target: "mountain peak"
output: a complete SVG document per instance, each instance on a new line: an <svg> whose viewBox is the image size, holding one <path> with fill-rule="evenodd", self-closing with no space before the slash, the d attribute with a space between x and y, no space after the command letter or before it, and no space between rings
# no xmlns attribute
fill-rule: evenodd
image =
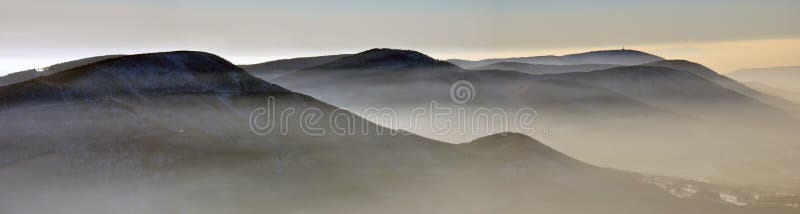
<svg viewBox="0 0 800 214"><path fill-rule="evenodd" d="M410 50L405 50L382 48L375 48L369 50L348 56L342 58L332 62L311 68L312 69L334 70L345 69L377 69L381 70L402 69L415 69L441 67L456 67L449 63L435 59L419 52Z"/></svg>
<svg viewBox="0 0 800 214"><path fill-rule="evenodd" d="M165 95L200 94L234 95L245 94L256 94L272 92L289 92L279 86L273 85L256 78L221 57L209 53L193 51L176 51L172 52L151 53L122 56L101 61L33 79L5 87L0 90L0 100L6 103L51 100L95 99L101 97L141 97Z"/></svg>
<svg viewBox="0 0 800 214"><path fill-rule="evenodd" d="M512 145L527 146L531 145L542 146L546 147L545 145L531 137L527 135L522 134L513 132L502 132L478 138L468 143L476 146L499 145Z"/></svg>
<svg viewBox="0 0 800 214"><path fill-rule="evenodd" d="M39 81L46 81L51 83L72 84L79 84L89 79L106 79L110 81L118 81L117 83L129 85L134 84L140 84L152 86L158 82L180 85L190 81L197 81L212 80L206 78L226 76L236 78L233 76L250 75L226 60L216 55L210 53L193 51L174 51L172 52L164 52L140 54L118 57L64 71L39 79ZM141 80L150 82L137 82Z"/></svg>
<svg viewBox="0 0 800 214"><path fill-rule="evenodd" d="M636 50L623 49L619 50L603 50L574 54L566 55L561 57L586 64L607 64L630 65L635 65L647 63L664 60L664 58L648 53Z"/></svg>
<svg viewBox="0 0 800 214"><path fill-rule="evenodd" d="M542 162L540 161L555 162L571 165L582 163L542 143L527 135L510 132L503 132L479 138L463 145L467 148L472 149L480 154L510 160L539 160L533 162Z"/></svg>

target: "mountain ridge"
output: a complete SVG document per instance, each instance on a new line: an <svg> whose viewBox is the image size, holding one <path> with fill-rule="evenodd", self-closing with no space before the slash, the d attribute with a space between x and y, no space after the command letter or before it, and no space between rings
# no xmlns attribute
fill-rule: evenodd
<svg viewBox="0 0 800 214"><path fill-rule="evenodd" d="M604 70L584 72L540 75L536 77L545 79L552 78L580 82L612 90L645 102L668 109L680 109L679 112L688 113L692 115L719 119L726 118L726 114L738 113L744 115L754 114L773 119L784 118L789 115L779 109L764 103L759 100L733 90L692 72L660 66L637 65L637 66L618 67ZM713 111L707 107L715 107L720 113ZM732 112L723 111L722 109L732 110Z"/></svg>
<svg viewBox="0 0 800 214"><path fill-rule="evenodd" d="M727 76L721 74L701 64L685 60L665 60L646 64L643 65L667 67L679 70L690 72L731 90L773 106L777 107L787 112L800 115L800 105L787 99L769 94L763 93Z"/></svg>
<svg viewBox="0 0 800 214"><path fill-rule="evenodd" d="M308 68L306 70L334 70L357 69L420 69L438 67L455 67L455 65L436 59L416 51L409 50L382 48L375 48L366 51L351 55L345 56L331 62Z"/></svg>
<svg viewBox="0 0 800 214"><path fill-rule="evenodd" d="M286 59L282 59L247 65L238 65L239 67L260 78L266 80L270 80L289 73L302 69L316 66L328 63L341 58L352 55L353 54L339 54L337 55L331 55L307 57L302 57Z"/></svg>
<svg viewBox="0 0 800 214"><path fill-rule="evenodd" d="M288 93L289 91L279 86L261 81L248 73L220 57L209 53L190 51L175 51L121 56L81 66L0 88L0 100L5 106L19 101L44 100L57 100L119 98L141 97L143 95L165 95L187 93L230 95L241 95L263 93Z"/></svg>
<svg viewBox="0 0 800 214"><path fill-rule="evenodd" d="M597 167L571 167L575 162L565 160L565 155L526 135L511 133L502 133L479 138L463 145L453 145L412 135L367 134L341 135L331 132L322 136L312 136L300 128L305 120L285 120L288 134L275 132L262 135L254 132L248 116L264 105L264 97L246 95L274 95L278 92L297 95L245 74L227 61L212 54L196 52L168 52L126 57L82 67L18 84L13 87L52 88L95 94L106 97L143 96L148 102L120 100L121 109L93 103L76 103L49 109L28 109L0 114L0 146L0 186L5 194L0 194L0 207L22 213L97 213L121 209L145 212L184 210L216 213L259 212L362 213L462 213L466 212L511 213L525 211L559 213L761 213L772 210L779 213L795 211L780 207L734 206L701 197L680 199L642 180L642 175ZM320 109L321 124L325 124L337 108L303 95L299 97L280 96L275 108L268 105L266 109L282 110L309 107ZM383 128L355 115L352 131L359 133ZM167 89L176 92L178 97L147 91ZM136 78L165 81L156 83ZM42 100L49 103L57 103L61 100Z"/></svg>
<svg viewBox="0 0 800 214"><path fill-rule="evenodd" d="M125 55L106 55L102 56L89 57L85 58L56 64L46 67L42 69L32 69L11 73L0 77L0 87L9 85L29 80L40 76L44 76L59 72L81 66L101 61L108 59L119 57Z"/></svg>
<svg viewBox="0 0 800 214"><path fill-rule="evenodd" d="M534 64L519 62L499 62L488 65L472 68L469 70L505 70L518 71L534 75L545 74L580 72L587 72L597 70L607 69L621 66L619 65L597 64L587 64L565 65L556 65Z"/></svg>
<svg viewBox="0 0 800 214"><path fill-rule="evenodd" d="M447 61L466 69L493 64L499 62L517 62L533 64L558 65L594 64L636 65L664 60L664 58L641 51L623 49L621 50L602 50L556 56L552 55L544 56L501 58L486 59L474 61L469 60L451 59Z"/></svg>
<svg viewBox="0 0 800 214"><path fill-rule="evenodd" d="M473 149L480 151L481 155L498 155L496 157L515 159L532 159L536 162L544 161L556 164L562 167L572 168L575 167L588 167L588 164L562 153L527 135L514 132L503 132L501 133L493 134L477 138L467 143L459 144L459 147L463 147Z"/></svg>

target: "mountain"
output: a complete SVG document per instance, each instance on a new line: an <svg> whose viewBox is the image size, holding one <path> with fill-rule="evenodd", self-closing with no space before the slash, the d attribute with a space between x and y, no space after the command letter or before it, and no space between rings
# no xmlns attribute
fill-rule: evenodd
<svg viewBox="0 0 800 214"><path fill-rule="evenodd" d="M309 68L311 70L339 70L358 69L381 70L412 69L447 67L456 67L449 63L432 58L419 52L408 50L402 50L379 48L375 48L356 54L341 58L332 62Z"/></svg>
<svg viewBox="0 0 800 214"><path fill-rule="evenodd" d="M544 74L579 72L586 72L590 71L607 69L621 66L619 65L593 64L562 65L552 65L534 64L514 62L500 62L492 64L473 68L469 70L499 70L516 71L535 75Z"/></svg>
<svg viewBox="0 0 800 214"><path fill-rule="evenodd" d="M700 64L685 60L665 60L646 64L648 66L658 66L671 68L676 70L687 71L704 78L726 88L768 104L779 108L785 111L791 112L800 115L800 105L791 101L755 90L741 83L726 76L720 74Z"/></svg>
<svg viewBox="0 0 800 214"><path fill-rule="evenodd" d="M663 58L644 52L633 50L605 50L559 56L541 56L527 57L507 58L487 59L476 61L453 59L447 61L464 68L472 68L484 66L500 62L513 62L533 64L552 65L568 65L591 64L629 65L636 65L663 60Z"/></svg>
<svg viewBox="0 0 800 214"><path fill-rule="evenodd" d="M776 176L765 171L798 172L796 168L766 154L781 154L781 159L797 159L792 154L779 152L796 148L791 115L689 72L661 67L637 66L644 69L617 67L624 72L598 73L593 72L535 75L514 71L492 70L473 71L445 65L431 67L420 66L405 70L402 65L373 67L360 65L346 69L324 68L307 68L270 81L274 83L351 111L383 126L407 131L429 138L452 143L456 143L498 132L511 131L547 138L550 145L558 145L559 150L593 163L635 170L647 170L672 176L699 178L706 180L746 185L791 182L797 172ZM488 116L496 115L500 118L513 118L516 113L533 108L536 112L532 123L519 130L520 124L509 119L486 123L486 117L471 117L491 110ZM430 113L441 109L445 112L464 112L466 116L450 115L440 116ZM393 120L381 119L384 112L400 115ZM467 89L463 101L455 92L460 88ZM554 75L592 75L583 77L558 78ZM461 126L446 131L438 130L455 123ZM735 163L720 157L736 157ZM731 169L708 171L709 167ZM765 139L770 139L770 143L759 143ZM751 173L762 170L766 173Z"/></svg>
<svg viewBox="0 0 800 214"><path fill-rule="evenodd" d="M17 83L32 79L37 77L51 74L81 66L104 60L118 57L123 55L108 55L104 56L91 57L72 61L57 64L53 65L40 69L32 69L13 73L0 77L0 87Z"/></svg>
<svg viewBox="0 0 800 214"><path fill-rule="evenodd" d="M393 75L408 75L414 73L424 75L430 71L436 70L438 73L453 72L462 70L456 66L446 62L434 59L428 56L418 52L409 50L404 50L384 49L376 48L352 55L324 64L299 70L288 75L282 76L273 80L274 82L279 83L288 87L297 89L313 87L324 87L329 84L337 85L377 76L392 75L396 72L402 71L407 73ZM440 75L433 73L434 76Z"/></svg>
<svg viewBox="0 0 800 214"><path fill-rule="evenodd" d="M12 105L21 102L82 101L110 98L127 99L186 94L205 94L236 95L253 94L269 92L289 92L278 86L266 84L218 56L201 52L179 51L163 53L133 55L108 59L103 61L74 68L5 87L0 90L0 106Z"/></svg>
<svg viewBox="0 0 800 214"><path fill-rule="evenodd" d="M520 212L591 213L791 213L797 211L783 205L741 204L720 200L721 193L704 191L701 197L677 198L640 174L598 167L576 160L525 135L510 133L495 134L463 144L448 144L403 132L393 132L341 109L257 79L223 59L209 53L181 51L126 56L94 63L1 88L0 140L0 210L4 213L104 213L111 209L150 213L237 213L259 212L392 213L425 212L438 213L515 213ZM42 92L80 93L86 96L49 95ZM334 114L350 120L335 120Z"/></svg>
<svg viewBox="0 0 800 214"><path fill-rule="evenodd" d="M759 92L749 88L746 86L736 81L718 73L705 66L701 65L701 64L685 60L663 60L646 64L642 64L646 66L654 66L671 68L677 70L686 71L706 79L727 88L746 95L758 96L762 96Z"/></svg>
<svg viewBox="0 0 800 214"><path fill-rule="evenodd" d="M511 71L500 71L490 72L465 70L449 63L437 60L418 52L405 50L373 49L326 64L300 70L271 81L289 89L320 98L324 101L356 111L372 107L397 107L402 110L412 106L427 106L432 101L447 104L453 104L450 91L452 84L461 80L468 81L476 88L475 100L467 105L475 107L497 104L512 112L522 107L536 107L541 111L547 109L551 116L561 115L577 118L605 109L624 112L619 114L634 116L648 112L654 115L665 115L669 113L645 105L610 91L594 87L561 81L539 80L528 74ZM584 96L597 96L597 99L579 99ZM607 112L602 117L613 115Z"/></svg>
<svg viewBox="0 0 800 214"><path fill-rule="evenodd" d="M742 69L734 71L728 74L731 78L747 83L755 82L767 85L787 91L796 92L800 92L800 87L797 83L800 79L800 66L789 66L785 67L763 68Z"/></svg>
<svg viewBox="0 0 800 214"><path fill-rule="evenodd" d="M724 87L694 73L665 67L653 66L629 66L589 72L555 74L538 76L543 79L555 79L578 82L612 90L656 106L684 113L707 118L712 118L716 116L721 118L730 113L737 112L744 116L756 114L762 116L768 115L772 118L780 118L781 112L761 102Z"/></svg>
<svg viewBox="0 0 800 214"><path fill-rule="evenodd" d="M265 80L270 80L286 74L292 72L305 68L312 67L328 63L343 57L349 56L351 54L341 54L337 55L333 55L310 57L304 57L288 59L284 59L249 65L238 65L240 67L253 75Z"/></svg>
<svg viewBox="0 0 800 214"><path fill-rule="evenodd" d="M592 166L568 156L528 136L522 134L505 132L478 138L468 143L458 145L461 147L473 151L476 158L481 159L480 155L489 160L499 157L510 160L519 159L528 159L530 162L563 169L569 169L590 167Z"/></svg>
<svg viewBox="0 0 800 214"><path fill-rule="evenodd" d="M621 50L607 50L586 52L586 53L573 54L562 56L570 61L575 61L587 64L604 64L627 65L635 65L662 60L664 58L640 51L623 49Z"/></svg>

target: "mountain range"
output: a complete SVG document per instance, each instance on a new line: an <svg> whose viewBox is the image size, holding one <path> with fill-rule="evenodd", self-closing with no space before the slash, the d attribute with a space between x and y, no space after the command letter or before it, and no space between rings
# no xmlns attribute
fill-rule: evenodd
<svg viewBox="0 0 800 214"><path fill-rule="evenodd" d="M497 108L510 115L524 108L533 108L537 112L533 131L526 133L546 138L560 149L594 163L640 170L653 170L656 165L662 174L751 185L768 182L779 183L792 182L793 167L777 160L761 165L725 171L708 171L707 166L726 167L733 161L737 163L761 162L779 150L798 147L791 139L792 128L797 126L797 116L790 109L791 103L781 99L774 99L710 70L699 64L680 60L660 60L651 56L644 65L620 65L604 70L537 75L511 70L468 70L434 59L416 51L385 49L374 49L345 57L327 64L306 67L269 81L291 90L306 94L363 116L365 111L388 107L400 115L399 119L391 121L373 121L384 126L406 130L433 139L455 143L493 133L497 127L510 127L515 124L498 124L464 133L454 132L436 133L434 121L426 118L416 122L411 117L415 108L429 106L433 100L439 105L464 108L467 113ZM450 91L452 86L463 79L473 86L473 98L465 103L454 103ZM593 52L575 55L584 56L604 53L604 57L630 62L651 54L641 54L637 51L626 50L613 52ZM787 173L780 176L749 173L761 169L770 169ZM718 157L721 152L736 159L722 161ZM778 159L792 159L794 152L788 152ZM588 144L583 142L601 138L604 143ZM474 127L471 121L458 121L468 127ZM770 138L769 144L756 143ZM755 150L774 151L759 153L749 152ZM610 53L623 53L613 58ZM789 103L785 107L774 103ZM651 161L641 161L643 155ZM634 59L623 59L632 54ZM613 144L615 149L609 149L609 143ZM676 156L689 157L676 160ZM556 68L566 65L550 65Z"/></svg>
<svg viewBox="0 0 800 214"><path fill-rule="evenodd" d="M607 89L560 80L547 79L512 71L469 71L413 51L375 49L285 74L275 79L278 85L261 80L218 56L201 52L183 51L122 56L87 64L0 88L0 167L0 213L103 213L112 210L151 213L242 213L250 212L401 213L417 212L448 213L793 213L792 201L760 200L777 195L708 184L701 185L670 177L657 177L592 165L566 155L526 135L506 132L496 133L460 144L450 144L383 127L350 112L297 92L293 88L316 93L340 88L334 92L366 96L370 93L390 92L389 88L375 91L371 88L393 83L408 90L398 95L384 95L384 101L400 95L407 100L434 98L445 101L447 94L426 87L448 90L451 80L467 79L474 83L478 93L475 103L514 102L523 106L533 104L548 109L600 117L598 112L612 109L624 113L636 112L650 116L671 117L675 115ZM304 108L315 110L312 118L296 116L279 117L269 112L305 112ZM253 129L266 124L277 126L268 133ZM344 127L356 134L339 134L337 127ZM340 115L353 120L339 121L333 115ZM675 72L662 67L663 72Z"/></svg>

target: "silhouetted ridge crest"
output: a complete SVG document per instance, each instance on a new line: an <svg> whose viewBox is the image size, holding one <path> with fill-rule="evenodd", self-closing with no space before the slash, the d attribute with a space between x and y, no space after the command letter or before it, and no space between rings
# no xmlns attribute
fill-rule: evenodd
<svg viewBox="0 0 800 214"><path fill-rule="evenodd" d="M620 65L638 65L663 60L664 58L640 51L632 50L601 50L596 51L558 56L551 55L543 56L500 58L485 59L476 61L453 59L447 61L464 68L474 68L489 65L500 62L516 62L532 64L551 65L568 65L591 64Z"/></svg>
<svg viewBox="0 0 800 214"><path fill-rule="evenodd" d="M44 76L56 73L89 64L105 60L122 56L123 55L107 55L103 56L98 56L86 58L55 64L41 69L42 70L32 69L13 73L0 77L0 87L17 83L23 82L37 77Z"/></svg>
<svg viewBox="0 0 800 214"><path fill-rule="evenodd" d="M687 71L707 79L712 80L720 78L721 75L707 67L698 63L693 62L685 60L664 60L660 61L649 63L643 65L649 66L653 66L666 67L671 68L676 70Z"/></svg>
<svg viewBox="0 0 800 214"><path fill-rule="evenodd" d="M271 93L284 93L289 91L279 86L268 83L256 78L222 58L209 53L188 51L141 54L118 57L78 67L5 87L0 89L0 101L10 102L19 101L34 101L88 99L95 99L99 97L112 98L135 97L143 97L168 95L205 94L226 96Z"/></svg>
<svg viewBox="0 0 800 214"><path fill-rule="evenodd" d="M594 51L583 53L566 55L561 57L571 60L569 61L578 61L582 63L591 63L602 64L612 62L611 64L632 65L640 64L664 60L664 58L640 51L634 50L608 50Z"/></svg>
<svg viewBox="0 0 800 214"><path fill-rule="evenodd" d="M535 162L547 162L578 166L585 164L568 156L524 134L508 132L504 132L483 137L474 140L468 143L463 145L479 154L491 156L509 160L531 160Z"/></svg>
<svg viewBox="0 0 800 214"><path fill-rule="evenodd" d="M473 68L469 70L499 70L516 71L535 75L544 74L569 73L572 72L584 72L607 69L620 66L621 65L599 64L586 64L564 65L533 64L520 62L500 62L492 64Z"/></svg>
<svg viewBox="0 0 800 214"><path fill-rule="evenodd" d="M438 60L416 51L379 48L372 49L356 54L344 57L333 62L310 68L316 70L329 70L352 69L416 69L420 68L457 67L447 62Z"/></svg>
<svg viewBox="0 0 800 214"><path fill-rule="evenodd" d="M352 55L350 54L341 54L339 55L333 55L309 57L304 57L287 59L283 59L248 65L240 65L238 66L255 75L261 75L260 77L266 75L269 79L279 76L298 70L317 66L329 63L344 57Z"/></svg>
<svg viewBox="0 0 800 214"><path fill-rule="evenodd" d="M751 114L759 114L759 118L767 118L778 119L786 117L785 113L754 99L692 72L680 70L668 67L639 65L635 66L620 67L603 70L586 72L540 75L536 78L557 79L581 83L606 88L630 97L641 100L647 103L663 106L677 112L684 112L698 116L717 119L727 117L719 112L739 112Z"/></svg>
<svg viewBox="0 0 800 214"><path fill-rule="evenodd" d="M691 74L691 73L674 69L673 68L657 66L639 65L635 66L627 66L611 68L602 70L588 72L590 73L594 72L597 73L601 72L610 73L634 73L647 75L649 73L674 73ZM568 73L564 75L569 75Z"/></svg>

